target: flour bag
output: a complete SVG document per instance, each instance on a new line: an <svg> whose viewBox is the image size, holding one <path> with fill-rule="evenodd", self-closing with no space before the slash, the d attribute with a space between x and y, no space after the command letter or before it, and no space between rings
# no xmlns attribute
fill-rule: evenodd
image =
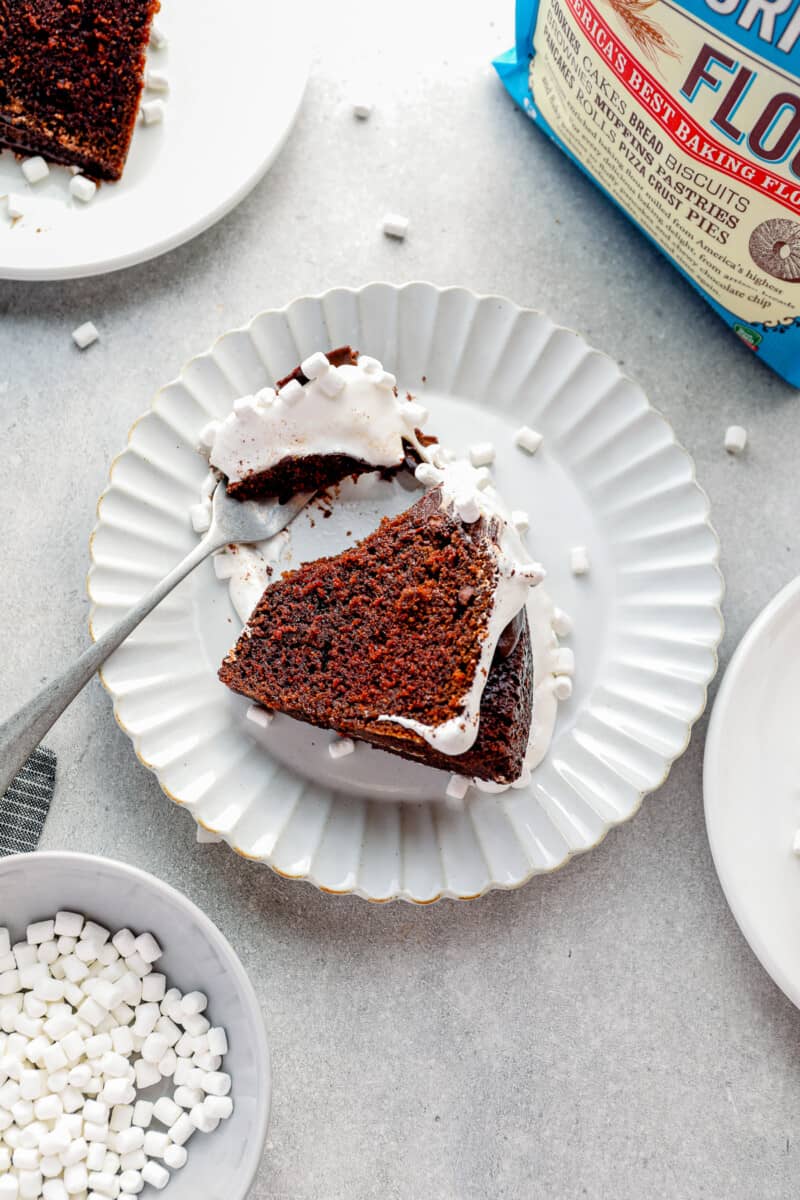
<svg viewBox="0 0 800 1200"><path fill-rule="evenodd" d="M800 382L800 0L516 0L516 47L494 63L507 89L534 122L615 201L700 292L734 332L750 349L795 386Z"/></svg>

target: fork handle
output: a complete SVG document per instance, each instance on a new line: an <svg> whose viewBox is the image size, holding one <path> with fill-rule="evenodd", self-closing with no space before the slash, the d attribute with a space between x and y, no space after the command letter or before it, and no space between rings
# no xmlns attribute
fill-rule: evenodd
<svg viewBox="0 0 800 1200"><path fill-rule="evenodd" d="M226 544L226 540L211 530L197 546L142 599L137 602L126 614L80 655L76 661L54 680L48 683L31 699L0 726L0 800L5 793L15 776L56 721L105 661L143 620L189 573L215 550Z"/></svg>

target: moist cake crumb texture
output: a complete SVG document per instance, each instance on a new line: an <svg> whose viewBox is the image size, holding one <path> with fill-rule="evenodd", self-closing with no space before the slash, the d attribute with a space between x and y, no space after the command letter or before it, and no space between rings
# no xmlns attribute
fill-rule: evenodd
<svg viewBox="0 0 800 1200"><path fill-rule="evenodd" d="M439 768L502 783L513 782L522 769L531 723L533 675L529 632L524 608L503 633L489 671L481 702L479 734L467 753L445 756L414 731L378 718L389 712L435 727L458 717L478 666L493 606L498 570L492 547L498 531L485 518L467 527L442 505L442 490L435 488L400 516L384 519L378 529L356 546L339 555L306 564L267 588L245 631L220 668L220 678L229 687L264 706Z"/></svg>
<svg viewBox="0 0 800 1200"><path fill-rule="evenodd" d="M0 145L26 155L40 155L57 163L78 165L89 177L116 181L122 174L135 124L144 77L145 57L153 17L160 7L157 0L0 0Z"/></svg>

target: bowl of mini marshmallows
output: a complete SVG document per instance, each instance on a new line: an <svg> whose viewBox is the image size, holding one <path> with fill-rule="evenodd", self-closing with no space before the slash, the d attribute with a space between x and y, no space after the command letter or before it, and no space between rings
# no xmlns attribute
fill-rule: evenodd
<svg viewBox="0 0 800 1200"><path fill-rule="evenodd" d="M259 1004L242 965L221 933L197 907L157 878L124 864L80 854L43 852L0 859L0 1200L117 1200L160 1192L169 1200L196 1200L200 1196L244 1200L258 1168L266 1138L271 1090L268 1048Z"/></svg>

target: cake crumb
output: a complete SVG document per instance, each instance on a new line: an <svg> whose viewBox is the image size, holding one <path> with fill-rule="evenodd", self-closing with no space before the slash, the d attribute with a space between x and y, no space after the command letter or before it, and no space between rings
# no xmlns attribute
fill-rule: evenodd
<svg viewBox="0 0 800 1200"><path fill-rule="evenodd" d="M517 430L513 436L514 445L531 455L535 454L540 447L543 441L543 436L532 428L527 426L522 426Z"/></svg>
<svg viewBox="0 0 800 1200"><path fill-rule="evenodd" d="M86 349L94 343L99 340L99 333L93 322L89 321L84 323L73 331L71 336L76 345L82 350Z"/></svg>
<svg viewBox="0 0 800 1200"><path fill-rule="evenodd" d="M742 454L747 444L748 436L745 428L738 425L731 425L726 431L724 441L725 450L732 456L738 456Z"/></svg>
<svg viewBox="0 0 800 1200"><path fill-rule="evenodd" d="M408 217L401 214L393 213L388 213L383 217L382 227L384 234L389 237L399 240L404 240L408 232L410 222Z"/></svg>

